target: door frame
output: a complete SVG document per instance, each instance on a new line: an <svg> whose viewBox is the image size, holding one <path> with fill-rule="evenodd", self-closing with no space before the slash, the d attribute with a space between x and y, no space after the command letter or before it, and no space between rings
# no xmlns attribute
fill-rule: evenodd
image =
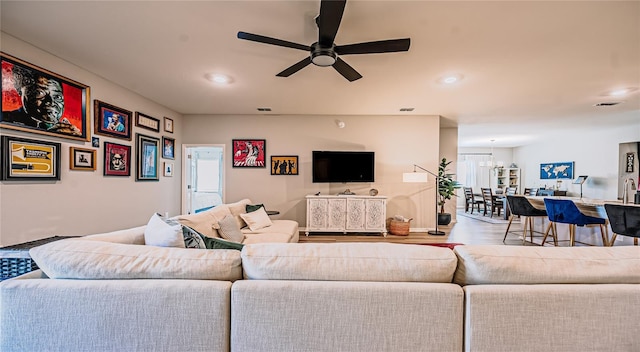
<svg viewBox="0 0 640 352"><path fill-rule="evenodd" d="M226 192L226 175L225 163L224 158L226 154L226 144L182 144L182 169L181 175L182 179L181 186L181 214L186 214L187 208L187 182L190 180L187 180L187 167L189 167L190 159L186 154L187 148L204 147L217 147L222 148L223 167L222 170L222 186L223 192L222 199L223 203L225 202Z"/></svg>

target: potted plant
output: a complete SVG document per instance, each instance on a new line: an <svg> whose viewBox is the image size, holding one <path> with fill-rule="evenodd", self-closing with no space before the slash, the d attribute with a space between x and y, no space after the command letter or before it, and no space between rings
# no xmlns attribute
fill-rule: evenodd
<svg viewBox="0 0 640 352"><path fill-rule="evenodd" d="M455 190L461 188L461 185L457 181L453 179L454 174L447 173L448 169L447 168L452 161L448 161L443 157L439 165L438 174L438 206L440 206L440 210L438 214L438 225L448 225L451 221L451 213L446 213L444 208L446 201L457 195Z"/></svg>

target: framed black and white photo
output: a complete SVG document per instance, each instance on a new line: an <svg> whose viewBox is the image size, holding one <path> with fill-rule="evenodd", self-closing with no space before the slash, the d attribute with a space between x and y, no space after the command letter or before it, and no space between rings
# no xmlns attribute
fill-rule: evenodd
<svg viewBox="0 0 640 352"><path fill-rule="evenodd" d="M91 171L96 171L96 150L92 149L79 148L75 147L70 147L70 170Z"/></svg>

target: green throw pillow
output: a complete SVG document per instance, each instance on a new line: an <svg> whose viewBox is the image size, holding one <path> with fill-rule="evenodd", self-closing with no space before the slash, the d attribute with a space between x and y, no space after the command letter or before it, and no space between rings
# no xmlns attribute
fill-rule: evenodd
<svg viewBox="0 0 640 352"><path fill-rule="evenodd" d="M240 243L228 241L220 238L213 238L202 235L204 241L207 249L231 249L242 250L244 244Z"/></svg>
<svg viewBox="0 0 640 352"><path fill-rule="evenodd" d="M186 248L205 249L207 248L204 240L203 239L204 236L195 230L187 226L182 225L182 233Z"/></svg>
<svg viewBox="0 0 640 352"><path fill-rule="evenodd" d="M262 204L257 204L253 205L251 204L247 204L245 208L246 212L249 213L253 212L257 210L262 207L264 208L264 205Z"/></svg>

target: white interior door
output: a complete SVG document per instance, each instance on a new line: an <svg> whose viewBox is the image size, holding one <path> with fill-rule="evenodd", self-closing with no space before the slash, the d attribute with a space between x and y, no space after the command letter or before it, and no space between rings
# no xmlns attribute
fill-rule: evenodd
<svg viewBox="0 0 640 352"><path fill-rule="evenodd" d="M191 214L206 210L217 205L224 203L224 164L225 146L217 144L213 145L191 145L187 144L183 146L183 157L182 214Z"/></svg>

